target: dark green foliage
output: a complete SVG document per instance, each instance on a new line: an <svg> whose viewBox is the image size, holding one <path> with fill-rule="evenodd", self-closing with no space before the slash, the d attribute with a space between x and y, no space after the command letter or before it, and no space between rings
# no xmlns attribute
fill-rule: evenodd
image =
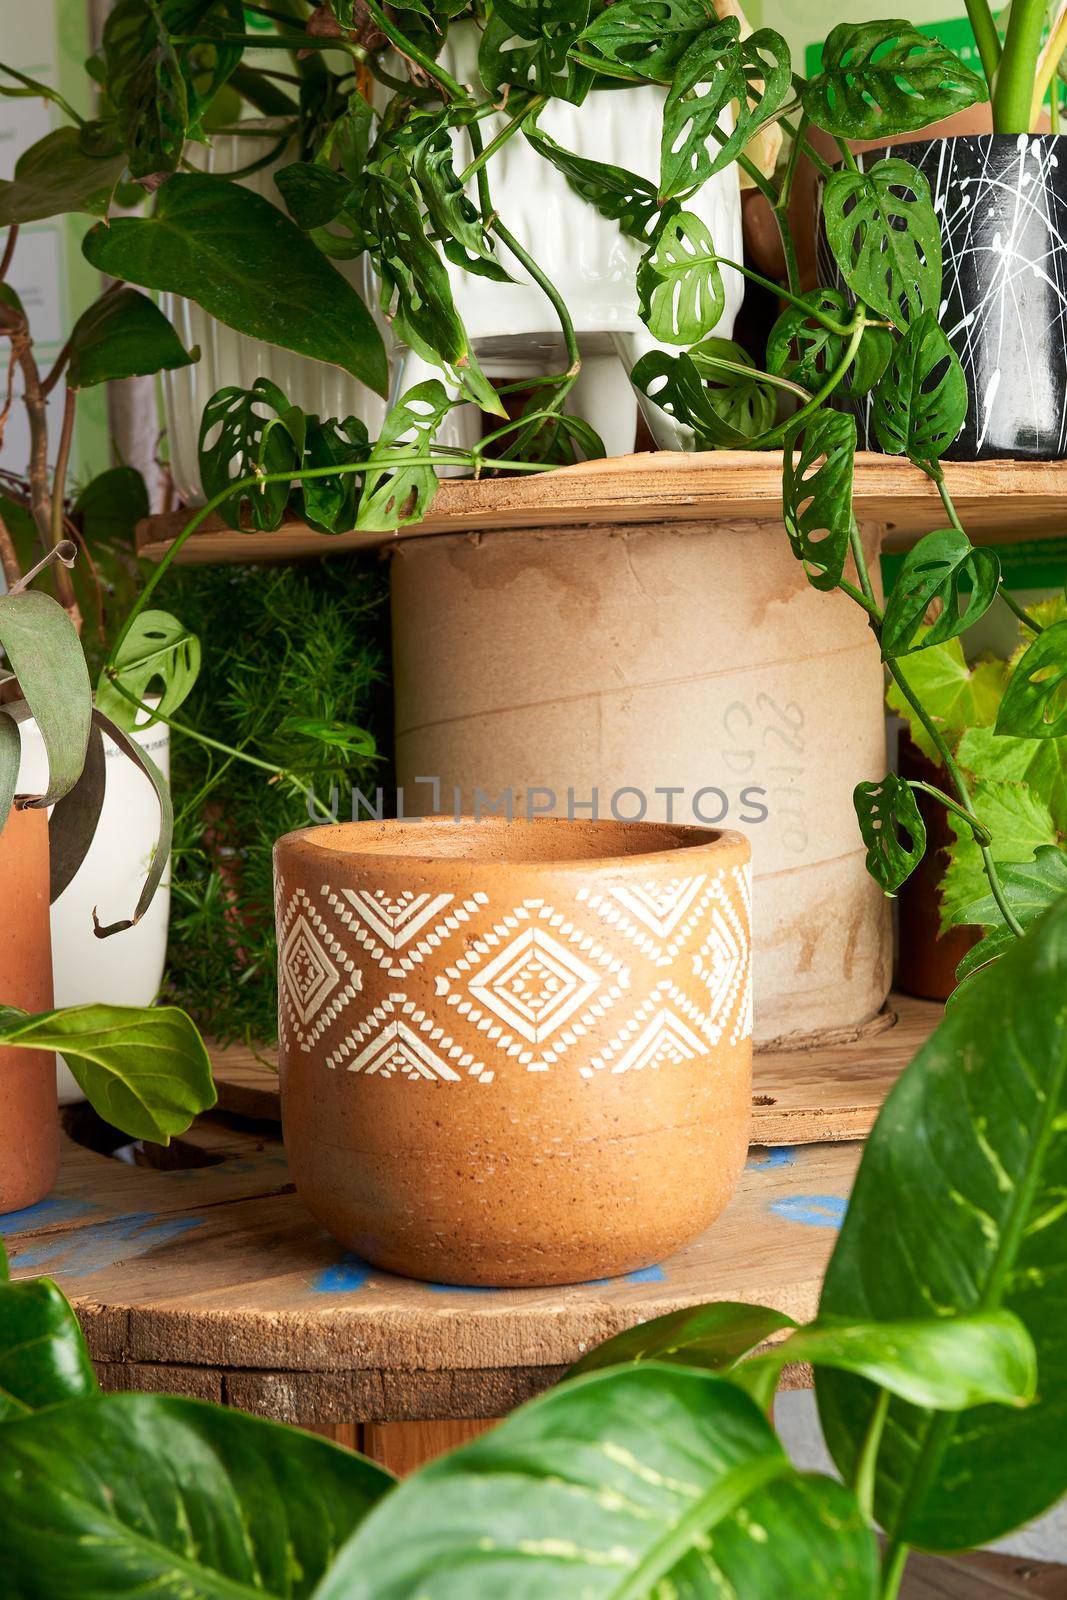
<svg viewBox="0 0 1067 1600"><path fill-rule="evenodd" d="M164 598L203 643L203 669L179 719L205 734L293 772L328 807L332 786L339 788L339 820L350 817L353 784L373 800L376 785L389 781L384 760L375 760L368 728L383 740L388 714L381 682L386 585L383 570L367 560L339 557L295 567L176 568L165 581ZM206 1031L226 1039L273 1040L276 1027L276 987L271 850L278 835L310 824L305 795L242 762L229 761L176 734L171 745L176 821L167 994L192 1011Z"/></svg>

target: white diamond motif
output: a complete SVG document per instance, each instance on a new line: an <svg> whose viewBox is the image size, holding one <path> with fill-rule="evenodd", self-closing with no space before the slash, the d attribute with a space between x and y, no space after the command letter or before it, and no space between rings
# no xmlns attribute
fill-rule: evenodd
<svg viewBox="0 0 1067 1600"><path fill-rule="evenodd" d="M460 904L455 904L453 894L443 893L433 896L408 890L392 897L383 889L343 889L339 895L324 884L322 890L328 904L366 952L391 978L404 979L488 901L486 895L479 892Z"/></svg>
<svg viewBox="0 0 1067 1600"><path fill-rule="evenodd" d="M301 1021L306 1024L341 980L339 972L302 914L294 922L283 947L280 959L282 975Z"/></svg>
<svg viewBox="0 0 1067 1600"><path fill-rule="evenodd" d="M464 1072L485 1085L493 1081L494 1073L446 1034L444 1029L402 993L393 993L372 1009L327 1057L325 1066L389 1078L398 1072L409 1079L434 1079L458 1082Z"/></svg>
<svg viewBox="0 0 1067 1600"><path fill-rule="evenodd" d="M748 932L750 894L747 871L735 868L733 872L734 884L741 896L741 910L735 904L720 879L718 902L713 909L706 937L699 951L693 958L693 973L707 986L709 997L708 1020L714 1031L708 1035L716 1043L733 1018L730 1039L733 1044L752 1032L752 989L751 956Z"/></svg>
<svg viewBox="0 0 1067 1600"><path fill-rule="evenodd" d="M674 1065L704 1058L723 1030L713 1030L703 1010L669 979L662 979L637 1008L607 1045L591 1057L589 1065L579 1068L583 1076L590 1077L608 1068L615 1074L651 1067Z"/></svg>
<svg viewBox="0 0 1067 1600"><path fill-rule="evenodd" d="M595 995L601 984L600 976L542 928L534 926L521 933L469 983L471 993L531 1044L541 1044Z"/></svg>
<svg viewBox="0 0 1067 1600"><path fill-rule="evenodd" d="M279 879L276 888L279 919L279 1032L284 1042L295 1041L303 1053L310 1053L311 1047L363 986L360 972L304 889L297 889L285 905L285 888Z"/></svg>

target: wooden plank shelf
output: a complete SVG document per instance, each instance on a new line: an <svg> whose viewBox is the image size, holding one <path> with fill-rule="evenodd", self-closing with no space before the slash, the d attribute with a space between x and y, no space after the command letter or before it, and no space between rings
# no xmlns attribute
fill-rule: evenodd
<svg viewBox="0 0 1067 1600"><path fill-rule="evenodd" d="M942 1005L892 994L885 1014L851 1034L807 1048L759 1050L754 1057L752 1142L771 1147L784 1147L861 1139L869 1132L883 1101L899 1075L944 1015ZM280 1118L276 1049L266 1046L255 1049L240 1044L224 1047L213 1043L210 1048L221 1108L249 1118L276 1121Z"/></svg>
<svg viewBox="0 0 1067 1600"><path fill-rule="evenodd" d="M442 481L428 518L392 534L354 532L332 536L316 533L300 521L288 521L272 534L232 530L214 516L184 546L179 559L190 564L275 561L382 548L398 540L437 534L531 527L571 527L689 521L734 521L778 516L781 492L781 452L720 452L690 454L661 452L609 459L525 477ZM1009 543L1067 533L1067 461L1047 463L994 462L945 464L946 480L965 526L977 542ZM945 524L938 493L924 473L901 458L861 452L856 458L855 505L858 519L886 525L885 550L905 549L924 533ZM188 508L143 520L137 530L138 552L158 561L193 514Z"/></svg>
<svg viewBox="0 0 1067 1600"><path fill-rule="evenodd" d="M187 1394L300 1424L396 1423L498 1417L556 1380L584 1350L636 1322L706 1300L730 1299L771 1305L803 1321L811 1318L860 1156L859 1144L820 1145L789 1152L753 1149L735 1197L719 1220L693 1243L663 1262L614 1279L546 1289L473 1290L394 1277L351 1256L316 1223L294 1191L277 1131L208 1115L170 1148L166 1170L110 1158L64 1137L58 1183L49 1199L0 1221L14 1278L51 1275L73 1302L105 1388ZM793 1386L811 1380L800 1366L789 1375Z"/></svg>

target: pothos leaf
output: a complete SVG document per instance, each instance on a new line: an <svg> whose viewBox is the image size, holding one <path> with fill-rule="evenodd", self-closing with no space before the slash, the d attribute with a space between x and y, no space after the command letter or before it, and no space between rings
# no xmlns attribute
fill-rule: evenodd
<svg viewBox="0 0 1067 1600"><path fill-rule="evenodd" d="M173 715L192 691L200 671L201 649L199 640L168 612L150 609L140 613L119 649L114 662L117 678L128 692L143 702L150 694L158 698L157 712L164 717ZM132 730L143 714L119 691L110 675L102 671L96 693L96 705L111 722L126 730ZM145 727L151 726L156 717L139 724Z"/></svg>
<svg viewBox="0 0 1067 1600"><path fill-rule="evenodd" d="M908 162L892 156L875 162L868 170L840 169L827 180L822 202L827 238L843 279L861 301L903 330L925 310L937 310L942 284L941 233L926 177Z"/></svg>
<svg viewBox="0 0 1067 1600"><path fill-rule="evenodd" d="M199 348L187 352L169 320L147 295L127 287L100 296L78 319L73 328L67 381L71 388L80 389L101 383L183 367L199 359Z"/></svg>
<svg viewBox="0 0 1067 1600"><path fill-rule="evenodd" d="M642 319L655 339L662 343L692 345L714 329L725 307L725 294L714 242L706 224L695 214L676 209L662 223L651 246L638 267L636 281Z"/></svg>
<svg viewBox="0 0 1067 1600"><path fill-rule="evenodd" d="M8 714L0 708L0 832L2 832L14 801L21 758L21 739L18 726Z"/></svg>
<svg viewBox="0 0 1067 1600"><path fill-rule="evenodd" d="M577 41L573 53L604 74L670 85L684 53L705 30L716 25L718 18L712 0L618 0L598 11Z"/></svg>
<svg viewBox="0 0 1067 1600"><path fill-rule="evenodd" d="M73 1310L56 1284L41 1277L10 1284L6 1270L0 1272L0 1421L100 1393L84 1336Z"/></svg>
<svg viewBox="0 0 1067 1600"><path fill-rule="evenodd" d="M622 234L646 244L661 215L655 184L623 168L589 159L566 150L538 127L526 127L524 131L526 139L541 156L552 163L566 178L572 189L596 208L601 215L618 223Z"/></svg>
<svg viewBox="0 0 1067 1600"><path fill-rule="evenodd" d="M1031 643L1017 664L1007 687L996 723L996 732L1038 739L1058 738L1067 734L1067 620L1047 628Z"/></svg>
<svg viewBox="0 0 1067 1600"><path fill-rule="evenodd" d="M764 27L741 41L739 19L731 16L699 36L684 54L678 66L665 104L661 153L660 197L662 201L694 188L734 161L756 131L780 108L791 88L789 49L781 35Z"/></svg>
<svg viewBox="0 0 1067 1600"><path fill-rule="evenodd" d="M568 1377L610 1367L651 1360L712 1371L726 1371L774 1334L798 1326L788 1315L766 1307L728 1301L687 1308L643 1322L618 1334L588 1352L570 1370Z"/></svg>
<svg viewBox="0 0 1067 1600"><path fill-rule="evenodd" d="M922 860L926 846L926 830L911 786L892 772L881 782L862 782L854 790L854 801L862 837L867 847L866 867L888 896L893 896Z"/></svg>
<svg viewBox="0 0 1067 1600"><path fill-rule="evenodd" d="M436 492L437 479L429 447L452 402L440 381L432 380L415 386L403 396L386 417L378 441L370 452L355 526L364 531L392 531L403 525L421 520ZM415 455L415 461L403 459Z"/></svg>
<svg viewBox="0 0 1067 1600"><path fill-rule="evenodd" d="M829 317L844 328L853 314L845 294L834 288L819 288L798 297L805 303L801 306L789 304L772 327L767 343L766 358L768 370L800 385L813 394L818 392L844 358L849 341L848 335L827 328L815 313ZM894 338L887 328L866 327L852 366L836 392L843 399L859 398L868 393L882 375L892 355Z"/></svg>
<svg viewBox="0 0 1067 1600"><path fill-rule="evenodd" d="M202 485L208 498L214 498L230 484L261 472L296 470L302 455L304 416L270 380L259 377L249 391L231 386L215 392L204 409L199 436L199 461ZM242 527L246 509L253 528L271 532L280 525L292 485L282 482L236 492L220 505L219 513L235 528ZM282 424L278 427L269 427L272 421Z"/></svg>
<svg viewBox="0 0 1067 1600"><path fill-rule="evenodd" d="M36 221L62 214L81 212L100 218L105 217L116 186L126 165L124 150L98 157L85 153L76 128L62 127L51 132L23 152L15 164L13 178L0 181L0 226Z"/></svg>
<svg viewBox="0 0 1067 1600"><path fill-rule="evenodd" d="M336 218L352 195L353 183L345 174L318 162L297 161L279 169L274 175L274 181L282 196L290 215L300 228L309 231L324 227Z"/></svg>
<svg viewBox="0 0 1067 1600"><path fill-rule="evenodd" d="M24 803L35 808L49 806L73 788L83 767L91 723L92 695L83 651L75 626L63 608L47 594L33 590L0 596L0 643L42 736L48 761L49 779L46 793L27 798Z"/></svg>
<svg viewBox="0 0 1067 1600"><path fill-rule="evenodd" d="M925 311L918 316L892 350L891 359L875 389L872 410L873 424L880 446L889 454L906 454L914 463L925 467L940 459L956 438L968 412L967 385L960 362L932 311Z"/></svg>
<svg viewBox="0 0 1067 1600"><path fill-rule="evenodd" d="M804 85L801 97L806 114L817 126L836 136L862 140L886 139L921 128L988 98L985 80L936 39L926 36L905 20L842 23L831 30L822 49L822 70Z"/></svg>
<svg viewBox="0 0 1067 1600"><path fill-rule="evenodd" d="M882 632L882 654L886 659L935 646L963 633L982 617L997 596L1000 580L1000 561L993 550L973 547L965 534L952 527L925 535L908 553L886 604ZM929 628L923 628L926 614L933 601L941 601L942 610ZM969 585L969 592L962 591L964 581Z"/></svg>
<svg viewBox="0 0 1067 1600"><path fill-rule="evenodd" d="M783 517L793 553L803 564L809 583L818 590L833 590L840 581L849 547L853 516L852 498L857 429L852 415L823 409L801 419L788 430L783 447Z"/></svg>

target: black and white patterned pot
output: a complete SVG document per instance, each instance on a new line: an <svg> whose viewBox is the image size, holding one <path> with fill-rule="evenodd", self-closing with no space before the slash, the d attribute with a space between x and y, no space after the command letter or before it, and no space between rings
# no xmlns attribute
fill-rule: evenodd
<svg viewBox="0 0 1067 1600"><path fill-rule="evenodd" d="M1056 460L1067 457L1067 135L974 135L890 145L856 158L865 167L890 154L908 161L926 176L942 226L943 286L939 319L963 365L970 397L967 421L945 458L952 460L1003 458ZM818 249L823 283L839 281L823 235ZM861 447L879 449L869 423L869 400L859 414Z"/></svg>

